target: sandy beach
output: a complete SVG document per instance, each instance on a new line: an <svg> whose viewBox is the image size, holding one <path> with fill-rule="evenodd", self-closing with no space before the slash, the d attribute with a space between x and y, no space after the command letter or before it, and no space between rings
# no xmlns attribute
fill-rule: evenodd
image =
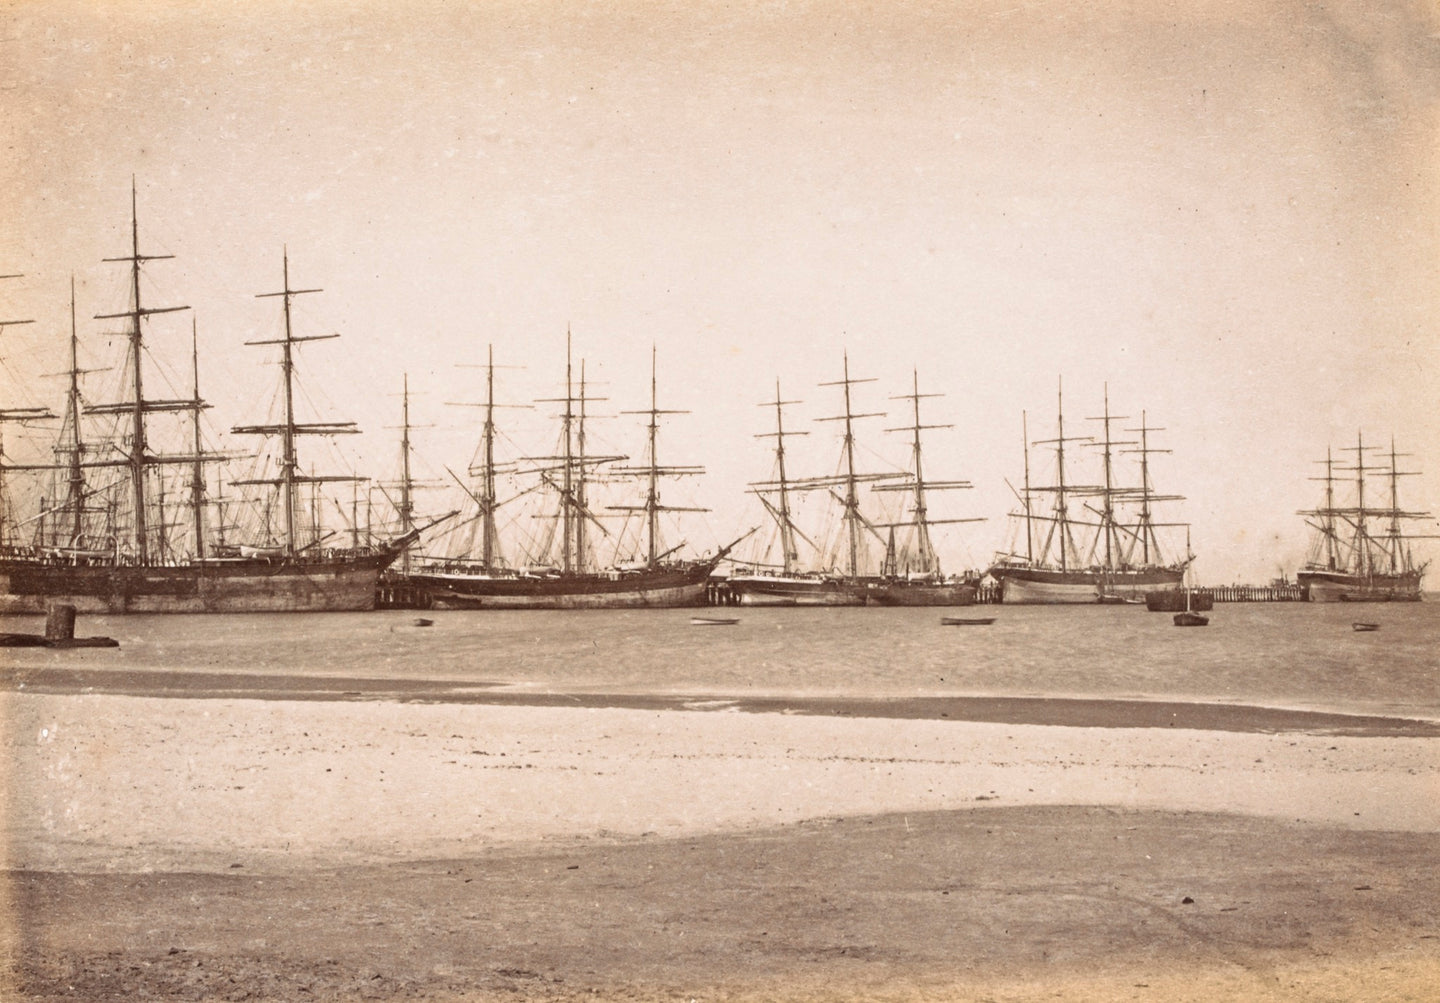
<svg viewBox="0 0 1440 1003"><path fill-rule="evenodd" d="M929 704L805 701L491 692L485 701L349 690L327 696L301 678L248 695L240 682L179 696L142 695L144 683L30 677L3 693L7 975L13 995L27 999L596 999L1113 998L1426 999L1440 982L1440 745L1433 723L1230 707L1165 711L1144 703L1068 708L1047 700Z"/></svg>

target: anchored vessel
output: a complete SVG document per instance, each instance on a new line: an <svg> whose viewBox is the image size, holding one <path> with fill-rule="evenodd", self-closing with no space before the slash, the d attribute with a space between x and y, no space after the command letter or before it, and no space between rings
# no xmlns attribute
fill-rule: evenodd
<svg viewBox="0 0 1440 1003"><path fill-rule="evenodd" d="M1030 474L1028 430L1026 434L1024 490L1016 492L1022 508L1012 517L1024 534L1017 547L999 555L988 573L1000 583L1003 603L1048 604L1144 601L1147 591L1179 588L1190 559L1165 559L1156 528L1183 524L1155 522L1153 504L1180 500L1180 496L1155 494L1149 479L1149 456L1164 451L1149 446L1149 434L1161 430L1148 425L1143 411L1139 428L1125 430L1140 434L1137 441L1120 441L1112 437L1112 422L1125 420L1109 413L1107 391L1103 416L1091 420L1102 422L1103 438L1098 442L1091 436L1066 436L1063 413L1063 395L1057 395L1057 438L1034 443L1053 446L1056 458L1056 476L1053 485L1032 485ZM1102 478L1099 484L1076 483L1066 478L1067 445L1098 447L1102 458ZM1117 451L1139 456L1139 484L1131 487L1116 482L1115 463ZM1036 501L1048 497L1048 508Z"/></svg>
<svg viewBox="0 0 1440 1003"><path fill-rule="evenodd" d="M1399 470L1398 460L1406 454L1397 453L1392 439L1388 455L1388 466L1367 463L1367 455L1376 449L1365 445L1359 433L1356 446L1345 450L1355 454L1355 465L1341 470L1354 473L1354 504L1342 505L1337 502L1335 460L1329 451L1323 461L1325 492L1322 506L1302 512L1313 532L1306 562L1296 576L1311 601L1383 602L1420 600L1422 579L1428 563L1414 561L1410 541L1429 537L1403 532L1404 521L1428 518L1430 513L1404 511L1399 504L1398 478L1419 473ZM1367 497L1367 475L1383 477L1387 488L1377 501L1373 490Z"/></svg>
<svg viewBox="0 0 1440 1003"><path fill-rule="evenodd" d="M653 351L650 409L628 413L648 416L648 464L631 468L617 465L627 457L586 454L587 395L582 361L577 393L567 339L566 396L549 402L562 404L560 446L555 456L529 458L540 465L525 471L495 463L494 362L488 368L481 464L471 475L478 477L478 490L466 489L479 509L472 519L479 526L479 554L473 544L452 558L431 561L414 569L408 577L432 606L453 608L518 609L560 609L704 606L708 579L729 546L712 556L687 561L673 557L685 544L660 550L659 515L663 512L704 511L700 509L661 504L659 478L699 475L702 467L659 465L656 450L660 416L685 412L658 409ZM554 563L552 531L526 564L512 564L504 554L496 515L504 503L497 494L497 474L503 470L536 478L535 488L543 489L558 502L558 511L549 517L560 533L558 563ZM628 477L643 476L646 490L642 504L607 506L608 511L642 514L645 550L640 558L599 568L592 555L590 530L609 536L588 495L599 470Z"/></svg>
<svg viewBox="0 0 1440 1003"><path fill-rule="evenodd" d="M938 482L925 480L921 449L921 430L949 427L920 423L919 401L935 395L919 393L918 374L913 374L913 392L893 399L913 402L914 424L894 430L912 433L913 470L908 474L867 474L856 471L854 421L879 416L883 413L854 413L850 388L871 380L850 378L846 355L842 380L821 385L842 387L845 413L821 421L844 421L842 468L836 476L792 479L787 476L785 438L799 433L784 428L783 405L799 402L782 400L777 383L775 400L760 406L775 407L776 431L760 437L776 439L776 480L755 483L750 486L778 527L782 564L767 571L758 568L730 576L727 585L742 605L865 605L950 606L973 604L977 592L972 582L945 578L931 540L930 527L942 523L977 521L968 519L933 519L928 516L927 491L970 487L968 481ZM801 570L797 540L802 540L818 554L822 551L795 523L790 498L792 491L825 491L841 508L843 570ZM860 485L867 483L876 491L905 492L911 505L902 522L875 522L861 513ZM879 569L865 571L862 553L866 534L885 549ZM897 546L897 529L907 535L902 546Z"/></svg>
<svg viewBox="0 0 1440 1003"><path fill-rule="evenodd" d="M130 255L112 260L130 265L130 309L96 318L128 320L125 399L111 403L84 403L79 390L73 292L70 387L55 464L8 465L8 470L66 474L64 497L51 504L42 499L38 515L0 528L0 613L41 613L52 602L65 602L86 613L250 612L364 610L373 607L378 576L418 535L418 531L375 547L322 550L320 536L298 547L296 529L297 486L341 479L300 473L295 437L358 432L353 423L297 423L293 403L293 348L297 343L339 336L294 337L290 324L291 298L305 291L289 288L287 255L284 290L266 296L284 297L284 338L252 343L283 346L284 422L236 428L236 433L281 436L282 448L279 477L236 482L278 487L284 514L283 537L255 548L223 543L224 517L207 526L206 466L222 458L202 447L199 414L209 406L200 396L193 324L191 397L157 400L144 391L145 326L149 316L189 309L182 306L154 307L142 304L141 265L170 256L141 254L133 188ZM189 452L178 456L156 452L151 438L150 416L168 412L191 416ZM191 472L188 497L166 499L164 470L178 466ZM109 420L109 435L95 440L82 435L82 417ZM106 481L90 473L97 470L123 473L121 479ZM185 521L174 511L177 499L189 512Z"/></svg>

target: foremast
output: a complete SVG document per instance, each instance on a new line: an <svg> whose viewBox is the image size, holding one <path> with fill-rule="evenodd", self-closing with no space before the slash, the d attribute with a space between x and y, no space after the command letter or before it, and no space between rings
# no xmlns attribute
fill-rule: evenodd
<svg viewBox="0 0 1440 1003"><path fill-rule="evenodd" d="M794 574L799 555L795 540L797 536L814 546L795 525L790 504L790 485L787 474L785 440L786 436L809 435L808 431L785 430L783 419L783 407L802 402L783 400L777 379L775 399L756 406L775 408L776 432L758 433L755 438L774 438L776 442L775 450L777 482L756 482L749 486L777 524L782 551L782 573L787 576ZM765 495L765 491L773 489L778 497L773 504Z"/></svg>
<svg viewBox="0 0 1440 1003"><path fill-rule="evenodd" d="M160 514L158 545L152 545L148 512L147 474L153 468L168 464L195 464L196 456L162 456L151 453L148 436L147 415L159 412L195 412L210 406L199 398L166 400L146 398L144 387L145 322L151 316L188 310L189 306L146 307L142 299L141 271L146 262L171 259L174 255L149 255L141 253L138 240L138 217L136 188L132 181L131 253L127 256L103 259L107 262L128 264L130 268L130 309L120 313L96 315L95 319L128 319L128 363L131 394L128 400L89 406L83 410L86 415L124 415L130 418L129 452L120 464L128 468L131 483L132 519L131 534L135 562L144 565L163 558L165 552L163 508ZM99 461L85 466L104 466L117 465L108 461Z"/></svg>

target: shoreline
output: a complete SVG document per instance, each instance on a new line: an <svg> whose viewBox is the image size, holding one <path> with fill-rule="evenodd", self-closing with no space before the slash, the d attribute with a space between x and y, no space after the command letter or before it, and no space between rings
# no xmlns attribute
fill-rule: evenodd
<svg viewBox="0 0 1440 1003"><path fill-rule="evenodd" d="M335 702L384 701L401 703L541 707L609 708L648 711L729 711L747 713L1020 724L1088 728L1170 728L1269 734L1290 732L1367 737L1440 738L1440 719L1277 707L1195 700L1106 698L1058 696L932 695L907 697L698 693L575 692L529 689L501 682L414 678L53 667L0 669L0 691L52 695L101 695L182 699L238 699Z"/></svg>

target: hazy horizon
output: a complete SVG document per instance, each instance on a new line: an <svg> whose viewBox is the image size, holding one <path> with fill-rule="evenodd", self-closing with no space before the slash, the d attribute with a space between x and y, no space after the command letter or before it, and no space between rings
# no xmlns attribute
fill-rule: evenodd
<svg viewBox="0 0 1440 1003"><path fill-rule="evenodd" d="M35 318L0 335L4 406L61 405L68 354L70 276L75 276L82 367L119 364L124 345L97 315L125 309L127 252L134 179L142 253L176 257L146 267L147 304L191 306L201 348L201 388L215 429L262 420L277 378L264 351L243 344L277 332L281 262L287 252L292 286L325 290L296 300L296 334L343 334L303 350L302 373L319 417L358 420L366 434L350 447L367 475L396 477L402 373L409 377L417 450L433 474L466 463L481 432L475 411L445 404L483 399L480 364L493 343L503 399L553 397L563 384L566 330L607 415L596 434L619 451L640 456L646 407L654 346L661 408L689 410L664 425L661 461L708 468L666 499L709 507L689 543L708 550L766 519L745 485L770 478L773 393L805 402L787 411L797 477L834 470L836 389L847 353L859 411L890 411L857 426L870 464L906 465L904 395L917 371L927 424L926 472L975 487L931 502L941 516L988 518L945 531L946 567L976 566L1004 545L1022 471L1022 411L1032 440L1053 438L1057 387L1063 379L1067 428L1095 434L1106 394L1122 428L1157 426L1152 480L1190 530L1202 582L1259 581L1297 570L1309 533L1297 512L1320 502L1319 461L1365 439L1408 455L1402 506L1440 513L1440 340L1435 331L1440 173L1440 12L1424 3L1098 5L796 2L739 4L347 3L226 5L31 1L3 12L7 216L0 238L0 290L0 319ZM177 393L189 392L190 315L154 317L149 342ZM546 411L504 413L518 453L548 450ZM87 376L86 397L102 401L114 372ZM1440 533L1433 514L1414 529Z"/></svg>

